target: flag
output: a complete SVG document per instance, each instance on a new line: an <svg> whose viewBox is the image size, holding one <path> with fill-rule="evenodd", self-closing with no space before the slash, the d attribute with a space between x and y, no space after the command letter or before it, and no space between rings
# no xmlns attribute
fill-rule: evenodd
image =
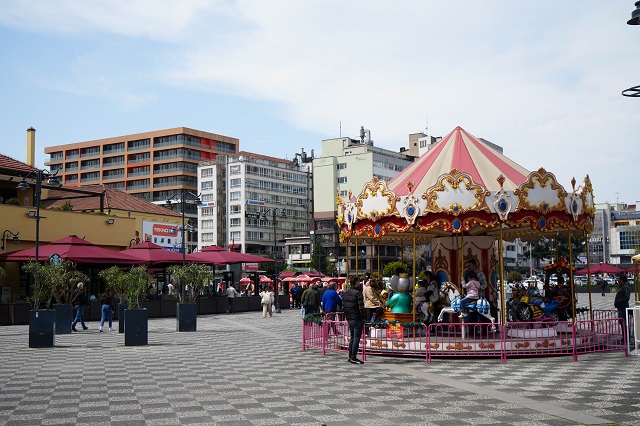
<svg viewBox="0 0 640 426"><path fill-rule="evenodd" d="M231 246L230 251L233 252L235 251L235 245L234 240L232 237L232 242Z"/></svg>
<svg viewBox="0 0 640 426"><path fill-rule="evenodd" d="M518 238L518 243L520 247L527 247L528 244L527 243L522 241L519 239Z"/></svg>

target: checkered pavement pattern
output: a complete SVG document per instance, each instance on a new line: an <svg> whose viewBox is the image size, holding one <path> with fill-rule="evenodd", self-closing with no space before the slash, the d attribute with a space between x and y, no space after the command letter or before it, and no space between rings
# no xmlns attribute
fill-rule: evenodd
<svg viewBox="0 0 640 426"><path fill-rule="evenodd" d="M149 346L124 347L124 336L116 331L99 333L97 322L89 322L89 330L67 335L57 335L54 349L28 349L27 326L0 326L0 425L78 424L95 425L404 425L574 425L583 424L640 425L640 357L609 353L584 355L576 363L569 357L510 359L504 366L498 359L468 358L434 358L432 365L415 358L368 356L365 365L348 364L346 353L332 352L325 356L317 349L301 350L301 318L298 310L285 310L271 318L263 318L259 312L204 316L198 317L198 332L176 333L175 319L149 319Z"/></svg>

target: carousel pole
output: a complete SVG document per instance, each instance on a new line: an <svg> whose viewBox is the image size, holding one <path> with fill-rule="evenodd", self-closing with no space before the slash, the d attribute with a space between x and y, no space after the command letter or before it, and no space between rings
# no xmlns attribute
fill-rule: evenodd
<svg viewBox="0 0 640 426"><path fill-rule="evenodd" d="M359 263L358 244L358 237L356 233L355 244L355 274L359 279L359 267L358 263Z"/></svg>
<svg viewBox="0 0 640 426"><path fill-rule="evenodd" d="M572 238L572 234L571 229L569 226L568 233L569 259L569 275L571 290L571 294L572 312L573 322L575 323L576 319L575 298L575 286L573 280L573 273Z"/></svg>
<svg viewBox="0 0 640 426"><path fill-rule="evenodd" d="M377 237L377 265L378 279L380 279L382 278L380 264L380 239L381 238Z"/></svg>
<svg viewBox="0 0 640 426"><path fill-rule="evenodd" d="M589 302L590 320L594 321L593 320L593 311L591 285L590 275L588 272L587 277L587 285L589 298ZM585 245L587 256L587 262L586 264L589 272L590 269L589 242L589 234L585 233Z"/></svg>
<svg viewBox="0 0 640 426"><path fill-rule="evenodd" d="M414 222L413 231L413 271L412 275L413 279L412 281L413 291L412 299L414 307L412 310L413 316L413 322L417 321L416 320L416 311L415 307L416 289L417 280L416 271L416 262L417 258L416 253L416 226Z"/></svg>
<svg viewBox="0 0 640 426"><path fill-rule="evenodd" d="M499 257L498 255L501 289L501 309L502 325L506 324L506 310L505 289L504 270L503 247L503 226L500 222L500 228L498 244Z"/></svg>
<svg viewBox="0 0 640 426"><path fill-rule="evenodd" d="M345 281L342 287L344 291L348 290L349 286L349 245L350 237L346 239L345 262Z"/></svg>

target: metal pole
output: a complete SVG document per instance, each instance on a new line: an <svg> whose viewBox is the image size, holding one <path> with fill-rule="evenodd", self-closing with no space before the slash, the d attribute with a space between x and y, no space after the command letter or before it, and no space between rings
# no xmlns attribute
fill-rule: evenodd
<svg viewBox="0 0 640 426"><path fill-rule="evenodd" d="M36 222L35 245L35 253L36 261L39 261L39 236L40 214L40 202L42 187L41 189L42 181L42 171L37 169L36 174L36 189L35 194L36 212L36 216L35 218Z"/></svg>
<svg viewBox="0 0 640 426"><path fill-rule="evenodd" d="M277 209L272 207L273 228L274 234L274 244L273 249L275 264L275 274L274 278L275 288L275 303L276 313L281 313L279 301L278 276L278 267L277 244L277 240L276 231L277 233L276 224L276 215Z"/></svg>
<svg viewBox="0 0 640 426"><path fill-rule="evenodd" d="M184 197L185 195L184 191L182 192L181 193L181 197L180 201L181 205L182 230L182 248L181 246L182 252L182 266L185 266L186 259L186 255L185 244L186 244L185 237L185 201Z"/></svg>

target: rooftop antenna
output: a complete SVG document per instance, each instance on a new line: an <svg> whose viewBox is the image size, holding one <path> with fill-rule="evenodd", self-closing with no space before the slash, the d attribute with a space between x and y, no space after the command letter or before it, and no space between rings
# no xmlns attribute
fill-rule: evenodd
<svg viewBox="0 0 640 426"><path fill-rule="evenodd" d="M339 122L339 136L341 139L341 119Z"/></svg>
<svg viewBox="0 0 640 426"><path fill-rule="evenodd" d="M616 204L619 204L619 197L620 193L619 192L615 192L616 194Z"/></svg>

